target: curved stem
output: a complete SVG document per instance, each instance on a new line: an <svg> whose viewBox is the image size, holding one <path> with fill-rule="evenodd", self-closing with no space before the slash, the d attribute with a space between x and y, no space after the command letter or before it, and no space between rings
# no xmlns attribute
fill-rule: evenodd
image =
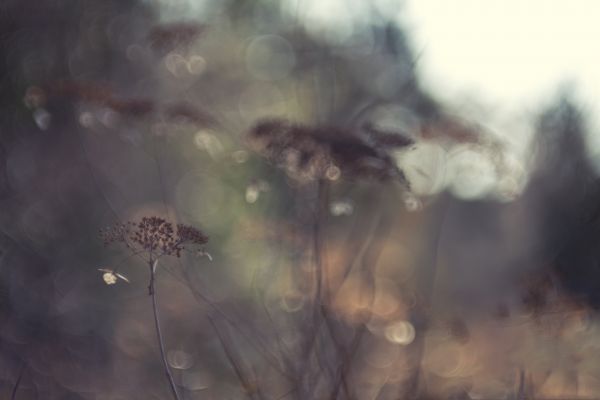
<svg viewBox="0 0 600 400"><path fill-rule="evenodd" d="M158 311L155 284L155 273L158 262L158 260L149 263L150 271L150 276L149 293L152 299L153 312L157 339L164 368L173 396L175 400L180 400L167 360L164 347L164 343Z"/></svg>
<svg viewBox="0 0 600 400"><path fill-rule="evenodd" d="M316 278L316 293L315 298L317 306L322 303L323 291L324 289L326 297L328 293L328 287L327 276L324 264L324 247L323 226L326 215L328 205L329 197L328 183L323 179L318 181L317 192L317 196L315 214L315 218L313 222L313 249L315 262Z"/></svg>
<svg viewBox="0 0 600 400"><path fill-rule="evenodd" d="M14 385L12 390L10 400L15 400L16 398L17 392L21 382L25 368L26 365L24 359L22 362L18 377Z"/></svg>

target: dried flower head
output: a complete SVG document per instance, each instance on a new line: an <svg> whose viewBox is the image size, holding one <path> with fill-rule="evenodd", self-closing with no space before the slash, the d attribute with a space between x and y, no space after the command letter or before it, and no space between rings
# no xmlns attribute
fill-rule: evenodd
<svg viewBox="0 0 600 400"><path fill-rule="evenodd" d="M370 126L359 133L332 127L309 127L276 119L259 122L250 132L249 137L250 143L258 153L286 170L290 176L303 180L328 179L333 181L341 175L353 178L375 178L381 180L395 179L407 184L404 174L397 166L389 152L390 150L411 145L413 141L409 138L393 132L382 132Z"/></svg>
<svg viewBox="0 0 600 400"><path fill-rule="evenodd" d="M138 252L147 253L152 259L156 259L164 255L180 257L181 253L185 248L186 245L202 245L208 242L208 237L200 230L192 226L181 224L177 224L175 230L172 223L160 217L152 216L150 217L143 217L138 223L129 221L124 223L120 223L101 231L101 237L106 245L117 242L123 243L132 250Z"/></svg>

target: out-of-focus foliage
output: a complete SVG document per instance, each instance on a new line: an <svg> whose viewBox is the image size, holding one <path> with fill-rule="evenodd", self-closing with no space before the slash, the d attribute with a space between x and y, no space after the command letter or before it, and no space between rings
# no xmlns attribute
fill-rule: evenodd
<svg viewBox="0 0 600 400"><path fill-rule="evenodd" d="M19 399L164 399L169 395L153 331L147 269L138 255L103 247L98 230L149 215L200 229L212 238L201 251L162 262L156 275L168 363L184 399L399 399L513 399L599 396L597 334L597 179L588 164L583 143L586 119L567 94L530 123L538 132L530 159L516 159L502 136L485 128L475 116L459 116L419 87L419 57L410 44L410 34L392 15L403 11L390 2L360 2L354 14L349 7L318 8L313 1L54 1L6 0L0 6L0 166L0 398L9 398L13 390Z"/></svg>

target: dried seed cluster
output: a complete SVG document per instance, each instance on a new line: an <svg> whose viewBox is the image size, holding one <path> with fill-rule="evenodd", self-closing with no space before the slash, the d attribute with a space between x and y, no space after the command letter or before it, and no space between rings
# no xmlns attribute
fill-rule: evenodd
<svg viewBox="0 0 600 400"><path fill-rule="evenodd" d="M125 244L129 248L135 251L141 250L149 252L155 257L159 257L163 255L180 256L186 245L202 245L208 242L208 237L200 230L192 226L181 224L177 224L175 230L172 223L160 217L152 216L150 217L144 217L137 223L129 221L117 224L101 231L101 237L106 245L117 242Z"/></svg>
<svg viewBox="0 0 600 400"><path fill-rule="evenodd" d="M250 143L258 153L286 170L289 176L303 180L327 179L334 180L341 175L352 178L374 178L382 180L397 179L406 184L407 182L403 173L396 165L389 151L396 148L406 147L414 143L411 139L398 133L381 131L372 126L366 127L360 134L333 127L309 127L282 120L275 119L260 122L249 133Z"/></svg>

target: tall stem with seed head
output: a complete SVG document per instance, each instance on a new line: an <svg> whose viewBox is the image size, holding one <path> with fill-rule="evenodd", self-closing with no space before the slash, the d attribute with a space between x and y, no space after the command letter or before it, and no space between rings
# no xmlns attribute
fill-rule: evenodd
<svg viewBox="0 0 600 400"><path fill-rule="evenodd" d="M135 256L145 252L149 256L145 259L149 268L150 278L148 290L152 300L153 313L157 338L164 369L173 395L174 400L180 400L166 357L157 304L155 285L155 274L159 259L164 256L180 257L182 251L187 250L188 246L207 244L209 238L200 230L189 225L181 224L174 225L163 218L155 216L145 216L137 223L132 221L120 222L113 226L101 230L101 236L106 246L112 243L123 243Z"/></svg>
<svg viewBox="0 0 600 400"><path fill-rule="evenodd" d="M149 261L150 274L149 293L152 299L153 313L157 338L163 365L170 387L174 400L180 400L180 397L177 391L166 356L163 337L160 322L157 304L157 300L155 286L155 276L156 268L159 260Z"/></svg>

